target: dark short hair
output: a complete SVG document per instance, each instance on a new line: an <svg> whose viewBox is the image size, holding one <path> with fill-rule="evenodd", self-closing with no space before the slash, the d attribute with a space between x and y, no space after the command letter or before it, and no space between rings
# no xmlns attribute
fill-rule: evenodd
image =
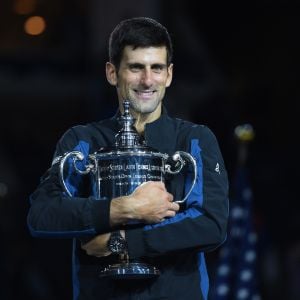
<svg viewBox="0 0 300 300"><path fill-rule="evenodd" d="M167 66L172 62L173 52L173 48L171 39L169 33L165 27L155 20L150 18L144 17L137 17L133 18L124 20L117 25L113 31L110 36L109 43L109 58L110 62L114 64L118 70L119 68L125 46L132 46L134 50L139 47L152 47L150 46L158 47L165 46L167 50Z"/></svg>

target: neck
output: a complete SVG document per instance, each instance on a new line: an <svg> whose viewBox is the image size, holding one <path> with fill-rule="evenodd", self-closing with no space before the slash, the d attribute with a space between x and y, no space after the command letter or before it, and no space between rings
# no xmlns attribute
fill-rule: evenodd
<svg viewBox="0 0 300 300"><path fill-rule="evenodd" d="M148 123L154 122L156 120L160 117L161 113L161 107L158 107L154 112L147 114L138 113L134 111L131 111L131 112L133 116L136 120L134 125L136 129L139 134L143 134L145 129L145 125Z"/></svg>

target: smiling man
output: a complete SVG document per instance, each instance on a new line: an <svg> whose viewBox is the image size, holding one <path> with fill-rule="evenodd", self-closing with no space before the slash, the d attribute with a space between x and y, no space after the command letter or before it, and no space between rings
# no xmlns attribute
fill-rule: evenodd
<svg viewBox="0 0 300 300"><path fill-rule="evenodd" d="M173 68L173 64L167 65L167 50L165 46L161 46L144 48L135 48L132 46L125 46L123 50L123 56L118 69L113 63L109 62L106 65L106 72L108 81L117 87L117 91L120 109L123 107L123 101L127 99L131 102L131 110L137 121L135 125L139 133L143 131L145 123L149 123L157 119L161 114L161 110L162 100L165 94L165 89L170 86L172 80Z"/></svg>
<svg viewBox="0 0 300 300"><path fill-rule="evenodd" d="M120 111L123 112L123 101L128 100L130 104L130 111L135 119L135 128L140 136L148 146L162 153L172 154L178 150L189 152L195 158L197 165L197 174L196 183L186 202L181 207L172 200L182 199L191 186L192 171L185 167L184 171L165 183L150 181L141 185L128 196L111 199L95 199L91 196L83 194L85 183L81 181L81 176L68 176L67 183L72 195L66 196L59 180L59 162L64 153L76 150L82 152L85 157L103 147L109 147L115 143L115 136L120 130L117 117L81 126L75 126L66 132L57 145L53 163L39 186L31 197L31 208L28 215L28 224L32 235L39 237L56 237L73 238L73 299L143 299L196 300L207 299L208 291L208 279L205 263L204 252L217 248L225 239L228 214L228 185L226 171L218 143L213 133L205 126L170 117L162 104L166 89L171 84L173 75L172 52L172 44L166 28L153 19L140 17L122 21L111 34L109 45L109 60L106 64L106 74L108 82L116 88ZM99 268L108 265L113 262L114 255L119 253L118 248L125 248L131 259L142 259L159 267L160 275L152 278L115 280L108 277L99 277ZM122 236L118 236L117 243L113 245L115 229L121 230Z"/></svg>

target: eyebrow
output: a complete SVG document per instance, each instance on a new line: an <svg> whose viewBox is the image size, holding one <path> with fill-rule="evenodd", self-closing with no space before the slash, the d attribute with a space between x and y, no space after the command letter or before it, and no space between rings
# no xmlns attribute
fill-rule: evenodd
<svg viewBox="0 0 300 300"><path fill-rule="evenodd" d="M128 67L133 68L141 68L141 69L145 67L145 64L139 63L128 63L128 65L127 63ZM151 65L151 68L166 68L167 66L167 64L157 63L155 63Z"/></svg>

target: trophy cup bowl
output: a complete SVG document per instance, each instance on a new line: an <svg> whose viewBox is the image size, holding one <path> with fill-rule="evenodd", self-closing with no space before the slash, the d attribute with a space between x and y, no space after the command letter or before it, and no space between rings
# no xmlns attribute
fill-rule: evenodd
<svg viewBox="0 0 300 300"><path fill-rule="evenodd" d="M190 189L183 199L174 202L180 203L185 202L192 190L195 184L197 176L197 171L195 159L189 153L182 151L177 151L171 157L167 154L159 152L151 148L140 142L140 137L133 126L134 120L129 111L129 102L124 100L124 114L119 118L122 128L116 136L116 144L110 147L100 149L86 158L80 151L74 151L66 153L61 159L60 164L60 177L61 183L66 193L70 196L73 196L68 189L64 179L64 169L66 161L71 159L76 172L82 175L90 174L91 184L91 196L99 200L104 198L111 199L131 194L139 185L147 181L160 181L165 182L166 174L178 174L188 161L193 165L194 177L192 185ZM107 276L116 279L134 279L151 278L159 275L159 270L154 266L148 264L142 261L132 261L126 253L120 255L119 263L110 265L103 268L100 272L99 276ZM77 168L77 162L86 159L88 162L84 170Z"/></svg>

